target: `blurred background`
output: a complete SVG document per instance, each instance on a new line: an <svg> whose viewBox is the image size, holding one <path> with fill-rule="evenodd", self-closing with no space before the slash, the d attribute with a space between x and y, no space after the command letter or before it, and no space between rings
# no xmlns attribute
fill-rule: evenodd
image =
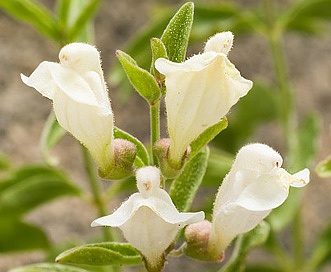
<svg viewBox="0 0 331 272"><path fill-rule="evenodd" d="M33 163L44 163L38 146L44 124L52 108L51 102L21 82L20 73L30 75L40 62L45 60L57 62L60 45L43 36L31 26L16 20L0 9L0 151L10 162L13 168ZM306 241L307 255L312 254L309 249L319 232L329 224L331 217L331 184L329 179L319 178L314 171L316 164L331 153L330 125L331 121L331 31L330 21L325 20L318 34L296 31L289 31L284 35L282 43L284 49L289 78L295 95L298 121L311 112L318 117L319 132L316 141L317 146L315 158L310 164L311 176L311 184L306 188L302 206L303 230ZM141 97L120 82L117 69L118 61L115 56L115 49L129 50L137 36L149 30L152 22L156 22L166 14L179 8L183 1L131 0L104 0L97 9L94 22L94 43L100 51L113 108L116 126L129 132L144 142L148 141L149 131L148 107ZM52 243L57 245L68 244L68 237L73 245L83 244L97 237L100 229L90 229L90 223L98 216L94 208L80 198L67 196L41 206L24 215L25 221L42 227ZM234 47L228 56L244 77L268 86L276 84L274 69L267 42L260 35L238 28L233 30L235 35ZM79 144L72 136L66 135L52 152L59 160L59 167L68 173L75 183L88 190ZM238 140L238 145L253 142L261 142L271 145L282 154L287 151L282 134L274 119L268 116L260 120L251 133ZM12 251L1 250L0 255L0 271L35 262L42 262L46 255L44 250ZM196 5L204 5L235 4L238 10L249 10L263 5L262 1L209 1L194 1ZM200 24L192 35L192 45L188 51L188 56L203 50L204 34L198 35L207 26ZM181 258L179 262L170 262L167 271L184 271L184 267L193 271L206 271L194 261L187 262ZM109 213L129 194L125 192L109 204ZM249 112L264 106L264 99L256 101L252 97ZM277 6L284 10L296 1L285 0L277 1ZM55 1L37 1L53 12L55 8ZM222 31L217 23L213 23L205 34ZM250 260L264 256L261 251L257 250L250 255ZM285 231L282 240L286 247L292 237ZM212 193L221 181L221 177L215 181L215 188L209 187L205 192ZM214 145L219 148L225 149L220 138ZM228 146L228 153L235 153L237 146ZM235 116L237 108L235 107L230 114ZM145 60L141 55L138 65ZM150 49L146 47L146 52L150 55ZM246 127L243 122L240 127Z"/></svg>

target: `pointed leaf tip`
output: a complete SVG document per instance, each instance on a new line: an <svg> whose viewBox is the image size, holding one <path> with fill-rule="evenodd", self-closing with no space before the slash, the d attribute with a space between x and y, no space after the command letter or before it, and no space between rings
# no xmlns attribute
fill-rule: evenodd
<svg viewBox="0 0 331 272"><path fill-rule="evenodd" d="M166 48L169 59L174 62L181 62L185 60L186 52L193 22L194 6L193 2L188 2L182 6L172 18L168 24L162 35L161 39L164 44Z"/></svg>

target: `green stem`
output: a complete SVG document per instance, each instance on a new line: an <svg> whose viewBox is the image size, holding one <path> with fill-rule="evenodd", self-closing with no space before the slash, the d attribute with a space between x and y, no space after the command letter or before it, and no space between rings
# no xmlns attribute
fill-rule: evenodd
<svg viewBox="0 0 331 272"><path fill-rule="evenodd" d="M151 164L153 165L157 165L157 159L154 154L153 149L153 147L156 141L158 141L160 138L160 101L155 102L157 103L151 104L150 105L150 117L151 143Z"/></svg>
<svg viewBox="0 0 331 272"><path fill-rule="evenodd" d="M99 217L105 216L107 214L106 211L104 203L102 199L102 194L100 186L100 180L96 172L94 163L90 155L88 150L83 146L82 145L82 150L84 161L85 168L88 178L88 179L94 200L94 202L98 210L98 213ZM114 240L113 239L112 235L108 228L104 227L103 230L104 238L107 242L108 241Z"/></svg>
<svg viewBox="0 0 331 272"><path fill-rule="evenodd" d="M294 136L295 120L295 111L293 95L291 89L288 78L287 69L285 62L285 58L280 38L274 35L269 39L270 48L271 48L274 65L276 77L280 94L279 108L280 110L280 119L283 129L283 134L287 142L288 150L291 150L294 143L293 142L295 138Z"/></svg>
<svg viewBox="0 0 331 272"><path fill-rule="evenodd" d="M304 246L302 228L301 212L299 208L297 212L295 215L293 222L293 243L294 248L293 249L295 265L299 272L300 270L300 266L301 268L304 261L304 254L303 250Z"/></svg>
<svg viewBox="0 0 331 272"><path fill-rule="evenodd" d="M268 17L267 25L269 26L269 31L266 31L267 38L272 56L272 60L274 65L275 76L280 94L279 106L280 114L280 120L283 131L283 138L286 139L286 147L288 151L288 155L289 165L293 165L294 150L297 145L297 140L296 136L297 132L296 127L297 123L296 116L296 110L294 98L290 84L285 57L282 41L283 33L283 28L275 19L275 9L273 0L265 0L264 2L265 12ZM303 258L303 248L304 250L303 236L300 211L299 210L293 220L293 250L294 258L293 262L296 268L300 268L302 266ZM282 255L281 250L277 250L277 255L284 261Z"/></svg>
<svg viewBox="0 0 331 272"><path fill-rule="evenodd" d="M296 125L295 112L296 112L293 93L291 88L289 79L288 74L285 55L283 48L282 40L283 30L282 26L275 21L275 8L273 0L265 0L264 3L265 12L267 15L267 23L266 36L269 46L272 57L274 67L275 77L279 91L279 112L280 120L283 131L283 138L286 139L286 144L287 150L291 151L295 143L295 129Z"/></svg>

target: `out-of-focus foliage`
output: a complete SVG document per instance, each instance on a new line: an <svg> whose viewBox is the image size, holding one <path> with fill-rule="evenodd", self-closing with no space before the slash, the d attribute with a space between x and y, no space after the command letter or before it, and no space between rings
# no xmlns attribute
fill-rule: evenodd
<svg viewBox="0 0 331 272"><path fill-rule="evenodd" d="M49 248L50 244L46 235L42 229L36 226L24 222L24 215L38 207L57 198L65 196L80 196L80 189L75 186L66 175L59 170L51 167L35 165L36 166L28 166L7 172L5 176L0 179L0 252L10 252L14 251L45 248Z"/></svg>
<svg viewBox="0 0 331 272"><path fill-rule="evenodd" d="M197 1L194 10L194 24L192 5L186 3L174 18L173 15L178 7L164 6L155 10L152 22L133 38L124 51L119 54L119 59L124 68L124 72L119 62L113 66L110 76L111 81L123 94L128 95L133 87L151 103L161 95L152 74L162 83L162 76L155 71L153 64L157 57L168 57L174 61L180 62L185 59L188 42L196 43L204 41L216 32L227 30L233 31L237 35L259 35L265 39L268 45L275 69L275 83L265 83L258 80L254 81L254 88L236 107L228 117L229 127L223 131L227 124L226 118L205 133L192 144L192 151L187 164L180 176L173 182L170 193L179 210L188 210L199 187L207 190L216 189L231 166L234 154L242 145L250 141L261 124L272 121L277 129L284 127L283 136L289 159L288 167L294 171L313 164L316 151L316 142L319 135L319 118L314 113L309 114L294 126L290 134L286 134L287 120L297 119L295 110L283 111L284 107L291 107L292 99L285 68L281 48L284 35L289 32L306 35L321 34L326 30L326 24L331 18L331 0L295 0L283 5L271 0L264 0L255 5L241 6L234 1L229 1L210 4L206 1ZM63 173L54 167L35 165L15 169L6 156L0 155L0 254L22 250L49 249L52 245L44 231L39 227L26 222L24 216L34 209L62 196L80 196L84 193ZM300 263L295 263L291 256L287 257L277 255L281 251L287 251L276 244L276 234L298 218L302 191L292 190L290 197L285 204L273 212L268 219L270 226L264 223L250 233L239 238L232 258L224 268L228 271L242 271L246 256L253 247L263 244L269 234L265 248L284 262L272 266L262 263L251 264L245 271L284 271L284 267L299 271L303 267L308 271L317 271L330 261L331 256L330 237L330 226L320 233L312 252L311 257ZM58 0L55 11L51 11L35 0L0 0L0 8L19 21L29 24L47 38L61 45L74 41L87 41L91 39L89 28L102 0ZM79 264L98 265L132 265L142 263L135 249L125 244L107 243L109 244L88 244L65 252L57 258L59 262ZM65 133L51 114L45 126L41 142L41 150L47 165L55 165L56 160L50 153ZM148 151L140 141L127 133L116 128L114 132L115 137L132 141L138 149L135 165L141 167L150 163ZM87 270L64 265L52 264L39 264L16 269L10 272L53 271L82 272ZM130 178L125 181L118 182L117 188L104 194L105 199L117 192L132 190L134 182ZM323 177L331 176L331 162L329 158L318 165L317 172ZM211 211L213 197L201 205L208 215ZM222 131L215 139L210 152L202 147ZM174 32L180 39L180 43L173 42ZM96 189L95 203L101 202ZM137 70L142 74L136 78ZM132 85L127 81L127 75Z"/></svg>

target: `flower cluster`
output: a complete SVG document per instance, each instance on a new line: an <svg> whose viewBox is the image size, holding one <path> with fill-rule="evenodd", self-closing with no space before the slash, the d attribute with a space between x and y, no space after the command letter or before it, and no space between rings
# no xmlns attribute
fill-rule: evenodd
<svg viewBox="0 0 331 272"><path fill-rule="evenodd" d="M219 189L214 206L212 222L204 221L204 212L187 213L178 211L166 190L162 189L160 184L164 176L168 178L169 169L174 171L173 178L183 169L190 153L190 145L208 129L219 123L227 114L233 105L252 88L252 82L242 77L227 56L233 45L233 35L229 32L215 34L207 41L203 53L196 55L181 63L172 62L165 58L160 58L155 61L156 70L165 76L166 93L165 98L169 139L162 139L155 144L156 155L159 161L160 168L148 165L135 164L137 151L136 143L127 139L114 139L114 124L113 115L101 66L99 53L95 47L81 43L72 43L62 48L59 55L60 63L42 62L29 77L22 75L23 82L53 101L53 105L56 117L60 125L74 136L88 149L98 165L100 177L111 179L119 179L135 173L138 191L132 195L112 214L94 220L91 226L108 226L120 228L127 241L141 253L150 271L161 271L164 264L165 255L180 229L191 223L186 231L187 255L205 260L220 261L223 251L237 235L252 230L275 208L282 204L287 197L290 186L301 187L309 182L309 173L306 169L292 176L282 168L282 157L269 146L261 144L252 144L245 146L239 151L231 169ZM205 257L201 256L202 251Z"/></svg>

